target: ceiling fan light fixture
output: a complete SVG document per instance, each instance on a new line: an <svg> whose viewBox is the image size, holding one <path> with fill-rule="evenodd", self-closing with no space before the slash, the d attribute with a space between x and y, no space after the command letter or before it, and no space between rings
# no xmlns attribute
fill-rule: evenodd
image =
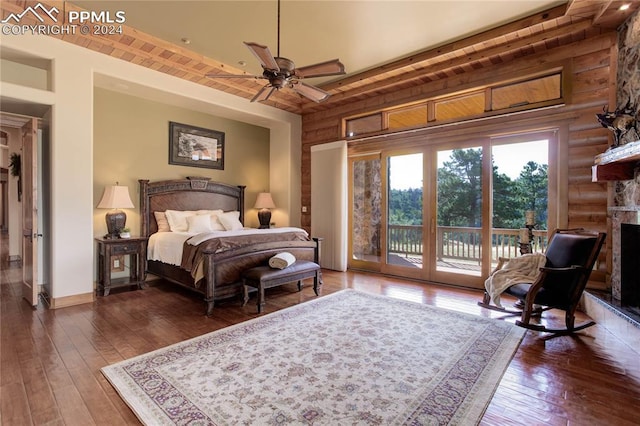
<svg viewBox="0 0 640 426"><path fill-rule="evenodd" d="M277 76L270 80L271 87L272 86L278 88L284 88L288 81L287 80L284 76Z"/></svg>
<svg viewBox="0 0 640 426"><path fill-rule="evenodd" d="M291 60L286 58L280 57L276 57L275 60L279 67L280 71L282 74L286 74L288 76L292 75L295 70L295 63Z"/></svg>
<svg viewBox="0 0 640 426"><path fill-rule="evenodd" d="M251 78L268 80L268 84L262 87L258 93L250 101L266 101L274 91L287 87L293 90L297 93L315 102L321 102L327 99L331 94L317 87L302 82L301 79L308 78L341 75L346 73L344 65L337 59L306 66L296 69L295 64L292 60L280 56L280 0L278 0L277 31L277 57L273 55L267 46L252 42L243 42L258 60L263 68L262 76L245 74L239 75L210 73L205 76L212 78Z"/></svg>

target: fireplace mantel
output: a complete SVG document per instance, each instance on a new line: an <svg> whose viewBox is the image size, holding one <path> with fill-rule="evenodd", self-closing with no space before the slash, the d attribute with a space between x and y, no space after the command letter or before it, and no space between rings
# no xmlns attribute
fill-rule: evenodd
<svg viewBox="0 0 640 426"><path fill-rule="evenodd" d="M634 178L634 170L640 163L640 141L636 141L610 149L603 153L596 156L592 168L592 181L596 182L620 180L629 180Z"/></svg>

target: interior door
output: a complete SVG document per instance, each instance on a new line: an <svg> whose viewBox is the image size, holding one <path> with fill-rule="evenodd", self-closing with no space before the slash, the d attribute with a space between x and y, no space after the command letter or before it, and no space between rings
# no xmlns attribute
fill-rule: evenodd
<svg viewBox="0 0 640 426"><path fill-rule="evenodd" d="M22 162L21 166L22 194L22 217L23 239L22 251L23 267L23 281L22 290L23 296L32 306L36 306L38 302L37 266L38 252L37 240L39 233L37 227L38 222L37 215L37 119L32 119L22 127L23 142L22 147Z"/></svg>

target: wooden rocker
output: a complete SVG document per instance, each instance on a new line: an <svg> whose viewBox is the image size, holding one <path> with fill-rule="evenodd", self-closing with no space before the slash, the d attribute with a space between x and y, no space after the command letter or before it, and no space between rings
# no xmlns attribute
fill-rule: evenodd
<svg viewBox="0 0 640 426"><path fill-rule="evenodd" d="M486 291L482 302L478 302L479 306L498 311L521 316L520 320L516 320L516 325L536 331L557 334L569 334L586 328L596 324L593 320L575 326L575 312L607 234L588 231L581 229L556 229L552 236L545 254L546 258L546 263L533 283L521 283L510 286L505 293L516 297L523 305L523 310L512 310L490 305L490 296ZM565 311L565 328L549 328L543 325L531 323L531 318L549 309L557 309ZM494 272L500 269L507 259L500 259Z"/></svg>

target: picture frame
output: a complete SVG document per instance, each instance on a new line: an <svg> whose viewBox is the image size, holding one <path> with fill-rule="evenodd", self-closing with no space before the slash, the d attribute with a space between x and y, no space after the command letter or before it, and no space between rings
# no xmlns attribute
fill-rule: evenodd
<svg viewBox="0 0 640 426"><path fill-rule="evenodd" d="M175 122L169 122L169 164L185 166L224 170L224 157L225 133L218 131L194 126Z"/></svg>

